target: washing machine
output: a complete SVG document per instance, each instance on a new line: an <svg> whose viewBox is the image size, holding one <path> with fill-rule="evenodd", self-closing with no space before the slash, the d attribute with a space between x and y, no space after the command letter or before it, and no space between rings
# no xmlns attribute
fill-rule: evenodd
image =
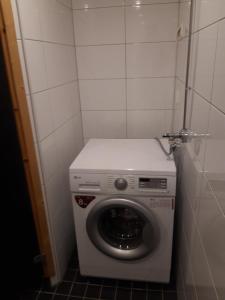
<svg viewBox="0 0 225 300"><path fill-rule="evenodd" d="M173 159L168 159L155 139L91 139L86 145L70 167L70 180L76 236L80 269L81 275L134 280L161 282L169 282L170 277L173 235L176 182L176 167ZM169 147L167 140L163 142L165 149Z"/></svg>

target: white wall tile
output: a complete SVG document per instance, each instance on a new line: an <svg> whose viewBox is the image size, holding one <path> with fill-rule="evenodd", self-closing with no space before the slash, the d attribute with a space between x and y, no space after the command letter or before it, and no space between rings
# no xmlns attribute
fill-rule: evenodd
<svg viewBox="0 0 225 300"><path fill-rule="evenodd" d="M177 54L176 59L177 63L176 68L176 76L181 80L184 82L185 82L186 74L187 58L188 42L188 38L181 39L183 40L178 41L177 46Z"/></svg>
<svg viewBox="0 0 225 300"><path fill-rule="evenodd" d="M18 13L16 4L16 0L11 0L11 5L13 14L14 24L15 25L16 35L17 39L21 39L21 34L19 21L18 17Z"/></svg>
<svg viewBox="0 0 225 300"><path fill-rule="evenodd" d="M33 138L35 145L36 154L38 155L37 146L38 139L37 134L33 112L33 106L32 104L30 95L26 95L27 104L29 115L31 126ZM37 158L38 163L39 163L39 159ZM42 179L43 178L39 179L42 180Z"/></svg>
<svg viewBox="0 0 225 300"><path fill-rule="evenodd" d="M112 80L80 80L79 85L80 83L80 88L81 104L82 110L122 110L126 108L126 88L125 79L114 79Z"/></svg>
<svg viewBox="0 0 225 300"><path fill-rule="evenodd" d="M173 124L173 128L174 132L178 132L183 126L184 108L185 89L185 87L184 83L177 79L176 78L175 92L174 107Z"/></svg>
<svg viewBox="0 0 225 300"><path fill-rule="evenodd" d="M74 149L71 154L72 160L79 154L84 145L83 132L82 124L82 120L81 113L77 114L79 115L74 116L74 118L70 121L72 121L71 124L73 126L71 130L73 134L73 139L72 137L71 141L74 145L73 149Z"/></svg>
<svg viewBox="0 0 225 300"><path fill-rule="evenodd" d="M23 37L27 39L41 40L42 38L41 22L40 17L40 13L39 9L38 0L29 0L31 1L23 0L17 0L18 5L19 9L20 17L22 28Z"/></svg>
<svg viewBox="0 0 225 300"><path fill-rule="evenodd" d="M216 198L214 197L208 184L206 179L204 179L204 184L202 185L202 189L200 197L200 205L198 219L199 230L203 243L206 253L207 258L214 282L219 299L223 299L225 295L225 284L224 280L225 256L225 241L224 236L225 220L224 216L221 212L220 208L218 207ZM200 278L203 276L202 274ZM214 246L217 245L217 247Z"/></svg>
<svg viewBox="0 0 225 300"><path fill-rule="evenodd" d="M76 79L76 75L75 52L73 47L69 46L48 43L44 43L44 47L46 59L46 64L48 83L48 87L54 87L61 84L72 81Z"/></svg>
<svg viewBox="0 0 225 300"><path fill-rule="evenodd" d="M224 85L225 79L225 64L223 63L225 60L225 22L224 20L219 23L218 42L216 56L215 69L213 85L213 93L212 98L213 104L214 104L225 113L225 102L224 98L225 92L225 83Z"/></svg>
<svg viewBox="0 0 225 300"><path fill-rule="evenodd" d="M163 3L178 2L177 0L176 1L172 0L139 0L137 4L137 0L125 0L125 4L128 5L136 5L134 6L138 7L143 4L156 4Z"/></svg>
<svg viewBox="0 0 225 300"><path fill-rule="evenodd" d="M159 137L161 136L163 132L167 131L169 128L169 124L171 120L171 111L163 110L154 110L150 111L128 111L127 114L127 122L128 138L153 138L158 136Z"/></svg>
<svg viewBox="0 0 225 300"><path fill-rule="evenodd" d="M224 186L225 178L225 166L224 162L225 144L225 119L224 114L215 107L210 104L211 100L222 110L220 99L222 91L221 82L223 75L224 56L223 33L222 21L216 24L212 24L225 14L225 2L218 0L213 1L195 0L195 25L194 30L202 28L202 30L194 34L190 68L190 85L196 89L198 93L207 99L207 101L192 91L189 91L188 104L191 109L187 119L191 114L191 128L196 132L205 133L209 132L211 137L203 139L194 139L183 147L185 155L182 152L180 171L181 169L182 186L180 189L182 193L178 194L181 214L178 214L178 226L184 226L187 233L195 231L194 239L191 238L193 246L191 253L191 261L193 273L193 287L196 291L197 295L196 299L223 299L225 296L225 284L223 278L225 258L225 240L222 233L225 227L224 214L225 216L225 190ZM181 265L185 267L189 260L181 253ZM217 49L216 54L217 30L219 26ZM193 222L191 215L195 215L197 222ZM187 202L191 203L191 210L188 210ZM178 47L178 56L183 57L179 52L182 47ZM187 299L192 299L185 289ZM185 22L184 17L180 14L181 18L180 22ZM183 59L179 59L177 64L182 64ZM181 70L183 66L178 66L177 70ZM179 238L181 242L183 238L180 233ZM175 88L179 93L179 85Z"/></svg>
<svg viewBox="0 0 225 300"><path fill-rule="evenodd" d="M58 171L60 164L59 154L56 147L55 134L53 133L43 140L40 144L41 164L44 174L45 183Z"/></svg>
<svg viewBox="0 0 225 300"><path fill-rule="evenodd" d="M55 259L56 275L53 282L61 281L67 267L67 263L74 245L74 229L70 197L68 178L67 174L69 165L81 149L83 144L82 125L81 121L78 83L73 81L77 79L73 27L73 15L70 0L18 0L22 24L22 31L25 42L25 55L31 87L30 92L26 78L26 70L23 58L23 48L20 40L18 44L25 83L26 93L31 94L32 100L27 95L27 100L34 137L36 138L36 129L38 136L35 145L40 148L41 174L45 175L42 184L46 186L47 192L46 203L48 222L50 227L53 255ZM14 13L18 28L18 20L15 13L17 8L14 1ZM17 39L21 37L17 31Z"/></svg>
<svg viewBox="0 0 225 300"><path fill-rule="evenodd" d="M27 75L25 63L23 47L22 46L22 42L21 40L17 40L18 49L20 58L20 62L22 71L23 79L25 91L26 94L29 94L28 80Z"/></svg>
<svg viewBox="0 0 225 300"><path fill-rule="evenodd" d="M74 9L88 8L105 7L117 6L121 6L124 4L124 0L72 0L73 8Z"/></svg>
<svg viewBox="0 0 225 300"><path fill-rule="evenodd" d="M45 138L50 134L52 133L54 129L53 122L52 106L50 100L48 91L43 91L45 92L40 92L32 95L32 100L33 104L35 121L37 130L38 137L39 141L43 140Z"/></svg>
<svg viewBox="0 0 225 300"><path fill-rule="evenodd" d="M43 40L53 42L57 42L59 43L72 45L74 44L73 25L73 17L72 10L69 9L62 5L55 3L56 4L49 7L46 7L46 5L40 5L41 17L41 23L43 35Z"/></svg>
<svg viewBox="0 0 225 300"><path fill-rule="evenodd" d="M81 109L80 100L79 84L78 81L76 81L71 84L71 113L74 115L80 114Z"/></svg>
<svg viewBox="0 0 225 300"><path fill-rule="evenodd" d="M55 133L55 141L57 152L60 153L60 159L59 164L61 165L61 169L64 170L68 170L69 167L72 162L71 151L75 151L74 142L73 144L72 140L74 136L74 132L71 131L71 126L72 122L70 119L69 121L63 124L63 126L59 127L57 131ZM73 126L73 131L75 131L74 128Z"/></svg>
<svg viewBox="0 0 225 300"><path fill-rule="evenodd" d="M115 7L111 8L104 8L85 10L74 10L74 19L75 39L76 45L87 45L110 44L117 44L125 42L125 37L124 14L124 8L120 7Z"/></svg>
<svg viewBox="0 0 225 300"><path fill-rule="evenodd" d="M130 110L135 110L156 109L172 109L173 104L174 88L174 78L147 78L143 79L127 79L127 108Z"/></svg>
<svg viewBox="0 0 225 300"><path fill-rule="evenodd" d="M214 300L218 299L214 289L212 279L210 275L210 271L209 271L206 257L198 233L196 232L195 234L191 256L191 260L194 278L196 293L197 291L198 300Z"/></svg>
<svg viewBox="0 0 225 300"><path fill-rule="evenodd" d="M25 43L25 55L28 67L28 72L30 80L31 90L32 93L36 92L41 91L47 88L47 78L44 53L43 44L42 42L36 41L26 40Z"/></svg>
<svg viewBox="0 0 225 300"><path fill-rule="evenodd" d="M176 37L178 21L178 4L167 4L163 5L150 5L138 7L133 6L129 7L126 7L126 42L148 42L171 41L176 41Z"/></svg>
<svg viewBox="0 0 225 300"><path fill-rule="evenodd" d="M59 127L75 114L75 111L72 110L75 108L73 104L75 88L74 83L64 85L49 90L49 95L51 103L54 125L54 129L58 128ZM79 107L76 108L79 110Z"/></svg>
<svg viewBox="0 0 225 300"><path fill-rule="evenodd" d="M125 46L121 45L111 45L109 46L95 46L81 47L77 47L77 55L78 71L79 79L93 79L116 78L125 78Z"/></svg>
<svg viewBox="0 0 225 300"><path fill-rule="evenodd" d="M206 152L205 165L205 169L208 178L215 194L220 204L221 208L225 216L225 190L224 186L225 180L225 165L224 161L225 145L225 118L224 114L219 111L215 108L211 108L210 116L209 129L210 137L207 141Z"/></svg>
<svg viewBox="0 0 225 300"><path fill-rule="evenodd" d="M83 123L84 137L87 138L92 138L90 137L99 138L125 138L126 136L126 124L125 126L126 118L126 112L124 111L83 111L82 113Z"/></svg>
<svg viewBox="0 0 225 300"><path fill-rule="evenodd" d="M191 125L190 127L194 132L199 133L207 134L208 132L209 121L210 104L198 95L195 92L193 96L192 114L191 121ZM198 139L193 139L191 142L192 148L193 146L193 151L196 155L195 159L198 159L201 165L202 170L203 168L204 158L205 154L206 138L200 138Z"/></svg>
<svg viewBox="0 0 225 300"><path fill-rule="evenodd" d="M199 29L207 26L217 21L221 18L225 17L225 5L224 0L207 0L209 1L203 0L195 0L195 11L194 26L194 30L198 30Z"/></svg>
<svg viewBox="0 0 225 300"><path fill-rule="evenodd" d="M180 33L179 37L182 38L186 36L188 36L189 31L190 9L190 2L188 1L180 1L179 6L179 26L178 26L182 31Z"/></svg>
<svg viewBox="0 0 225 300"><path fill-rule="evenodd" d="M72 8L72 0L57 0L58 2L70 8Z"/></svg>
<svg viewBox="0 0 225 300"><path fill-rule="evenodd" d="M193 46L195 48L194 52L196 56L193 59L193 70L194 74L191 76L194 76L193 81L194 79L194 89L198 91L202 96L209 100L211 99L213 76L215 57L216 48L217 34L217 24L204 29L194 35L194 39Z"/></svg>
<svg viewBox="0 0 225 300"><path fill-rule="evenodd" d="M130 45L128 44L126 48L127 73L128 78L139 77L158 77L175 76L175 62L176 44L172 42L166 43L151 43Z"/></svg>

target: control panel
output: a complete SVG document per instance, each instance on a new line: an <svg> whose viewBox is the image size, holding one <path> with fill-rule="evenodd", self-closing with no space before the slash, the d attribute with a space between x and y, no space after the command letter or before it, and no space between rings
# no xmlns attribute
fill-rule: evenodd
<svg viewBox="0 0 225 300"><path fill-rule="evenodd" d="M153 176L125 175L119 174L115 175L107 174L80 174L70 173L70 184L72 188L72 192L104 194L110 193L111 194L129 194L133 195L137 194L150 195L164 195L166 196L171 195L175 195L176 187L176 176Z"/></svg>
<svg viewBox="0 0 225 300"><path fill-rule="evenodd" d="M143 177L139 178L139 188L142 189L155 189L160 190L160 189L164 190L167 189L167 179L165 178L156 178Z"/></svg>

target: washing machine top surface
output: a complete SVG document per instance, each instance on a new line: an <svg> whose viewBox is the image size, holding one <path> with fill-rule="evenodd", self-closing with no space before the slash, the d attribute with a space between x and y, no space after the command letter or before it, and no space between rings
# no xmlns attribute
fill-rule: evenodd
<svg viewBox="0 0 225 300"><path fill-rule="evenodd" d="M161 174L176 176L176 169L174 160L168 160L167 156L164 154L156 140L152 139L90 139L70 167L70 171L74 171L84 173L119 173L123 172L135 174L142 174L146 173L153 174ZM169 145L167 140L162 140L164 147L169 151Z"/></svg>

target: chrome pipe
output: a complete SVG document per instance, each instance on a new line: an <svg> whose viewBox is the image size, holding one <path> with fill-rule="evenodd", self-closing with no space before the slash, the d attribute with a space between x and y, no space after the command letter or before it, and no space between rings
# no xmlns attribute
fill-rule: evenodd
<svg viewBox="0 0 225 300"><path fill-rule="evenodd" d="M192 0L190 0L190 14L189 29L188 42L187 61L186 73L185 84L185 94L184 105L183 124L183 130L187 130L187 110L189 87L189 83L190 65L191 54L192 38L192 31L193 23L194 5L194 1Z"/></svg>

